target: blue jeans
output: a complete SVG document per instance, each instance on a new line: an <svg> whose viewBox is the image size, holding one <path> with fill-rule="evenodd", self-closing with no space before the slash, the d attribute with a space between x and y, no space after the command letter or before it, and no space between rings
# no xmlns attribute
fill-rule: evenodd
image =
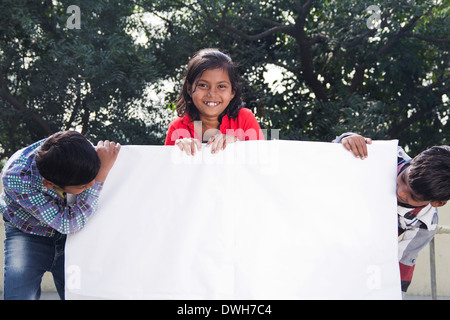
<svg viewBox="0 0 450 320"><path fill-rule="evenodd" d="M46 237L33 235L25 233L15 227L10 223L5 220L5 253L4 276L4 300L39 300L41 293L41 281L45 272L48 271L52 273L57 291L61 299L64 300L64 251L66 236L58 233L52 237Z"/></svg>

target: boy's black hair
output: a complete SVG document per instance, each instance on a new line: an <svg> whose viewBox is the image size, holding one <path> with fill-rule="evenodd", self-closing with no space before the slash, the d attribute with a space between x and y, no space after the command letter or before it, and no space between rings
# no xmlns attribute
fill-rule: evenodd
<svg viewBox="0 0 450 320"><path fill-rule="evenodd" d="M450 200L450 146L434 146L422 152L412 160L408 179L410 186L415 193L423 197L423 201L446 201Z"/></svg>
<svg viewBox="0 0 450 320"><path fill-rule="evenodd" d="M209 48L198 51L189 62L184 80L183 88L179 95L176 108L178 116L183 116L187 114L191 116L192 121L200 120L198 110L194 104L192 98L189 93L189 86L194 88L196 84L195 82L206 70L219 69L219 68L227 71L233 90L235 95L227 107L219 117L219 123L221 123L223 117L227 114L230 119L235 119L238 115L240 110L244 105L242 98L242 92L240 80L235 65L230 57L217 49Z"/></svg>
<svg viewBox="0 0 450 320"><path fill-rule="evenodd" d="M95 179L100 168L100 160L94 147L83 135L75 131L66 131L56 133L49 137L42 145L37 152L36 159L37 168L42 176L53 183L62 188L69 186L77 186L87 184Z"/></svg>

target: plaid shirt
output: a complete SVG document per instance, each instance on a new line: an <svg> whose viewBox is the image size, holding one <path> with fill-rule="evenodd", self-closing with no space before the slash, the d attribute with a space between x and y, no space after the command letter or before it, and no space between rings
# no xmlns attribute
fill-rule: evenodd
<svg viewBox="0 0 450 320"><path fill-rule="evenodd" d="M82 229L89 217L95 212L100 192L104 184L96 181L95 185L76 196L76 200L68 205L66 194L60 194L52 189L47 189L42 182L43 178L38 171L35 160L37 149L44 143L44 139L16 152L7 162L2 172L3 191L0 196L0 212L5 220L10 222L23 232L43 236L51 237L57 232L64 234L72 233Z"/></svg>

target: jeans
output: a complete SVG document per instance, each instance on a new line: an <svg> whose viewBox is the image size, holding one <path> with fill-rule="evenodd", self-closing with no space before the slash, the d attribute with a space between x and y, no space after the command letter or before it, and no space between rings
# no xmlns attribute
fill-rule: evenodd
<svg viewBox="0 0 450 320"><path fill-rule="evenodd" d="M5 220L5 247L4 282L4 300L39 300L41 293L41 281L45 272L48 271L52 273L57 291L61 299L64 300L64 251L66 235L57 233L52 237L45 237L25 233L18 229L10 223Z"/></svg>

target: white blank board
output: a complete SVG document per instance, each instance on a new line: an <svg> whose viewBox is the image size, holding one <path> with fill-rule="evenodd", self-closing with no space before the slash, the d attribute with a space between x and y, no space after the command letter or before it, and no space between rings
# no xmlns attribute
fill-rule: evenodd
<svg viewBox="0 0 450 320"><path fill-rule="evenodd" d="M66 299L401 299L401 293L397 252L396 185L396 159L397 141L375 141L369 147L369 159L357 159L340 144L275 140L239 142L228 146L225 151L212 155L207 145L194 157L185 155L177 147L159 146L123 146L101 194L98 210L80 232L69 235L66 245Z"/></svg>

